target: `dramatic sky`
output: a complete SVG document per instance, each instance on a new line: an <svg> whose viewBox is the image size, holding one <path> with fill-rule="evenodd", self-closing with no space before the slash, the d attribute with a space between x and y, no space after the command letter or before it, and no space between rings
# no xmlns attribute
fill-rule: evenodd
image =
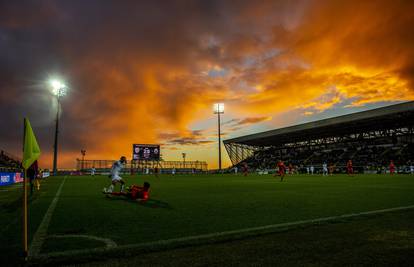
<svg viewBox="0 0 414 267"><path fill-rule="evenodd" d="M276 1L212 1L95 1L91 0L37 1L0 1L0 147L20 157L22 146L23 117L29 117L42 149L41 166L51 167L55 115L57 107L46 80L55 77L63 79L69 87L68 95L61 102L60 167L73 167L81 149L86 149L88 159L115 159L124 154L130 159L133 143L161 143L163 157L167 160L181 160L181 152L187 152L187 160L205 160L211 168L217 167L216 118L212 110L212 103L223 102L226 106L223 122L223 139L414 99L414 1ZM226 154L223 163L230 164Z"/></svg>

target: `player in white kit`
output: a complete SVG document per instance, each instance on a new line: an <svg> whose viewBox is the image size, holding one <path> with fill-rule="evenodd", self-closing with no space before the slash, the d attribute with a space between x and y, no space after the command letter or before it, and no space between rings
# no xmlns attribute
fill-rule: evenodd
<svg viewBox="0 0 414 267"><path fill-rule="evenodd" d="M324 162L322 166L323 168L323 176L327 176L328 174L328 167L326 162Z"/></svg>
<svg viewBox="0 0 414 267"><path fill-rule="evenodd" d="M120 183L121 185L120 193L124 191L125 183L122 178L122 177L119 176L120 172L126 163L126 157L122 156L119 161L115 161L112 166L111 170L111 174L108 176L112 179L111 184L108 189L106 188L104 188L104 192L107 193L112 193L116 184L116 183Z"/></svg>
<svg viewBox="0 0 414 267"><path fill-rule="evenodd" d="M314 167L312 164L310 167L311 175L315 174L314 173Z"/></svg>

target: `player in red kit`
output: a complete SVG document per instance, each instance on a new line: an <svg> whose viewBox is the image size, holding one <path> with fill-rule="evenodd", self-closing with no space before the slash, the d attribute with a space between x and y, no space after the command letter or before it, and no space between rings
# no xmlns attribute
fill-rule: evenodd
<svg viewBox="0 0 414 267"><path fill-rule="evenodd" d="M138 200L145 201L149 199L149 191L150 185L148 182L144 182L143 186L141 186L133 185L128 188L127 187L127 192L106 192L105 194L113 196L124 196L133 200Z"/></svg>
<svg viewBox="0 0 414 267"><path fill-rule="evenodd" d="M246 176L248 175L248 166L246 162L244 162L242 166L243 175Z"/></svg>
<svg viewBox="0 0 414 267"><path fill-rule="evenodd" d="M286 170L286 166L284 165L283 161L279 160L277 164L278 171L277 176L280 176L280 181L282 182L285 175ZM276 174L275 175L276 177Z"/></svg>
<svg viewBox="0 0 414 267"><path fill-rule="evenodd" d="M354 173L353 170L352 160L348 160L347 165L347 174L351 176L353 176Z"/></svg>
<svg viewBox="0 0 414 267"><path fill-rule="evenodd" d="M389 166L390 174L393 175L395 174L395 165L392 159Z"/></svg>
<svg viewBox="0 0 414 267"><path fill-rule="evenodd" d="M290 163L289 162L288 169L289 174L293 174L294 172L294 168L292 164Z"/></svg>

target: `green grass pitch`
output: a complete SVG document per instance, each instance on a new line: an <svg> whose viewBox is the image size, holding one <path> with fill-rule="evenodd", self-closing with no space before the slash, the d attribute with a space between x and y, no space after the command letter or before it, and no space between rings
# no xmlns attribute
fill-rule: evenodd
<svg viewBox="0 0 414 267"><path fill-rule="evenodd" d="M83 176L51 177L42 183L41 190L30 197L29 210L31 241L62 182L66 179L47 228L47 236L40 252L46 253L103 247L105 243L89 238L75 237L80 235L102 238L113 241L117 246L121 246L242 229L367 211L414 205L414 177L407 175L357 175L353 177L338 175L324 177L319 175L299 175L287 176L283 182L270 175L250 175L246 177L239 175L163 175L159 177L138 175L124 177L127 184L141 184L147 180L151 185L151 199L145 204L129 201L122 197L109 198L102 194L102 189L110 184L110 179L103 176ZM15 186L0 188L0 224L1 230L0 257L5 258L17 258L21 245L21 189Z"/></svg>

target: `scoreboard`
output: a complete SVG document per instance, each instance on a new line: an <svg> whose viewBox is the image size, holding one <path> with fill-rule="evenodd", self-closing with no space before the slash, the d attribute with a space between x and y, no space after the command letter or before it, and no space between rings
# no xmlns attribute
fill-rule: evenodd
<svg viewBox="0 0 414 267"><path fill-rule="evenodd" d="M133 155L132 159L135 160L159 160L160 158L160 145L142 144L133 144Z"/></svg>

